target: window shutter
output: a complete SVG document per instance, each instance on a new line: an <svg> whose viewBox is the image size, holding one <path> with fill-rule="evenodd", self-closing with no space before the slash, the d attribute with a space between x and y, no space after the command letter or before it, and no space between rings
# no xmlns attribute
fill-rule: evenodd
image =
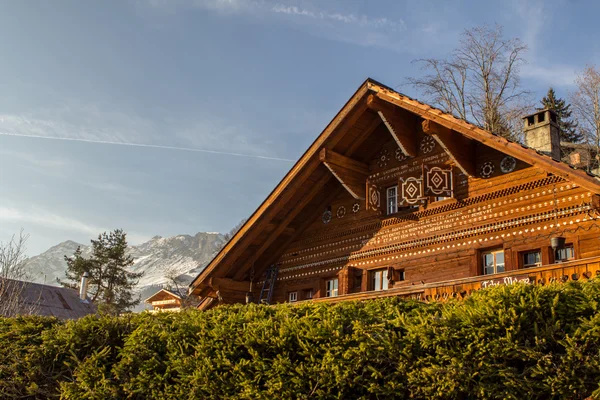
<svg viewBox="0 0 600 400"><path fill-rule="evenodd" d="M381 189L375 184L367 180L366 183L366 209L374 212L381 213L382 202L381 201Z"/></svg>
<svg viewBox="0 0 600 400"><path fill-rule="evenodd" d="M391 266L387 268L387 275L388 283L390 287L392 286L394 281L396 280L395 271L394 267L391 267Z"/></svg>
<svg viewBox="0 0 600 400"><path fill-rule="evenodd" d="M418 204L426 202L426 197L424 197L423 184L423 179L415 177L409 177L407 178L399 178L399 197L398 204L401 206L409 206Z"/></svg>
<svg viewBox="0 0 600 400"><path fill-rule="evenodd" d="M430 196L453 197L453 175L451 167L443 166L433 166L423 165L423 176L425 183L425 195Z"/></svg>

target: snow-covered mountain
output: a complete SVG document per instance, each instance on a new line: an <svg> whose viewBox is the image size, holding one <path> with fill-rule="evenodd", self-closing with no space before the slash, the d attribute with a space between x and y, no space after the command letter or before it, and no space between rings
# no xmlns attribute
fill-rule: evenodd
<svg viewBox="0 0 600 400"><path fill-rule="evenodd" d="M217 233L208 233L200 232L194 236L182 235L166 238L157 236L146 242L135 246L130 246L129 253L136 260L131 271L138 272L143 271L145 275L139 280L138 289L142 290L147 287L161 285L167 283L169 275L179 276L178 281L187 284L203 269L225 242L224 235ZM71 256L79 245L83 249L83 257L89 257L91 247L71 241L66 241L50 248L45 252L28 260L28 264L34 281L58 286L57 278L64 279L66 268L65 255Z"/></svg>

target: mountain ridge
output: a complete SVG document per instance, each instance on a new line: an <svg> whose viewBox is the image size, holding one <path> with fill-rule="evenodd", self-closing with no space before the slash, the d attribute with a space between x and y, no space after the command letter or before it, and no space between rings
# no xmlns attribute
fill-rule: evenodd
<svg viewBox="0 0 600 400"><path fill-rule="evenodd" d="M150 286L161 286L166 284L174 277L180 284L188 284L209 262L225 243L225 235L215 232L199 232L194 235L183 234L165 238L158 235L143 243L129 246L127 253L134 258L134 263L130 270L134 272L144 271L144 273L136 288L141 291ZM91 254L91 246L82 244L71 240L67 240L51 247L41 254L28 258L27 261L32 281L52 285L59 285L57 278L64 279L67 266L63 256L71 256L77 248L81 247L83 256L88 258Z"/></svg>

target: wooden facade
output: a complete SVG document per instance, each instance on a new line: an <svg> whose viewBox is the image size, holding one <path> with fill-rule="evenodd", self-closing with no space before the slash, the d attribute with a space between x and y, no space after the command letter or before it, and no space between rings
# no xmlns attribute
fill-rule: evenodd
<svg viewBox="0 0 600 400"><path fill-rule="evenodd" d="M252 281L253 297L258 299L267 268L274 264L279 265L272 301L333 301L395 295L429 298L460 295L483 286L516 279L539 283L551 279L583 279L596 274L600 252L598 211L600 182L597 178L538 151L504 139L394 91L372 80L367 80L358 90L264 202L190 286L190 293L201 297L200 308L209 308L221 303L245 302ZM565 238L558 248L551 247L551 238ZM559 270L558 278L541 272ZM573 271L563 272L566 265L573 265Z"/></svg>
<svg viewBox="0 0 600 400"><path fill-rule="evenodd" d="M147 299L146 298L145 303L149 304L154 308L150 311L156 312L165 311L181 311L183 304L183 300L181 296L169 290L165 289L162 289Z"/></svg>

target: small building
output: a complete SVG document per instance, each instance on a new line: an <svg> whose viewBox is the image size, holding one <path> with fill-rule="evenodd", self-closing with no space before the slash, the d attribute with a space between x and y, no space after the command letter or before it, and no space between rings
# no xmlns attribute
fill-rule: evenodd
<svg viewBox="0 0 600 400"><path fill-rule="evenodd" d="M598 164L599 160L597 147L586 143L579 143L561 142L561 148L563 152L563 160L574 167L590 171L596 174L599 172Z"/></svg>
<svg viewBox="0 0 600 400"><path fill-rule="evenodd" d="M149 304L153 307L152 312L166 311L180 311L183 307L183 297L167 289L162 289L150 297L145 300L145 303Z"/></svg>
<svg viewBox="0 0 600 400"><path fill-rule="evenodd" d="M21 315L29 315L52 316L63 320L72 319L78 319L89 314L95 314L98 308L88 299L82 300L77 290L69 288L52 286L48 285L2 278L0 281L0 302L4 303L0 308L3 312L2 313L10 316Z"/></svg>
<svg viewBox="0 0 600 400"><path fill-rule="evenodd" d="M518 281L543 284L549 281L587 279L600 274L600 180L595 175L562 162L556 115L549 109L524 117L525 144L513 142L402 94L369 78L364 82L249 219L190 285L189 293L200 297L199 309L208 309L220 304L256 301L270 303L306 301L327 302L397 296L425 299L465 295L479 288Z"/></svg>

